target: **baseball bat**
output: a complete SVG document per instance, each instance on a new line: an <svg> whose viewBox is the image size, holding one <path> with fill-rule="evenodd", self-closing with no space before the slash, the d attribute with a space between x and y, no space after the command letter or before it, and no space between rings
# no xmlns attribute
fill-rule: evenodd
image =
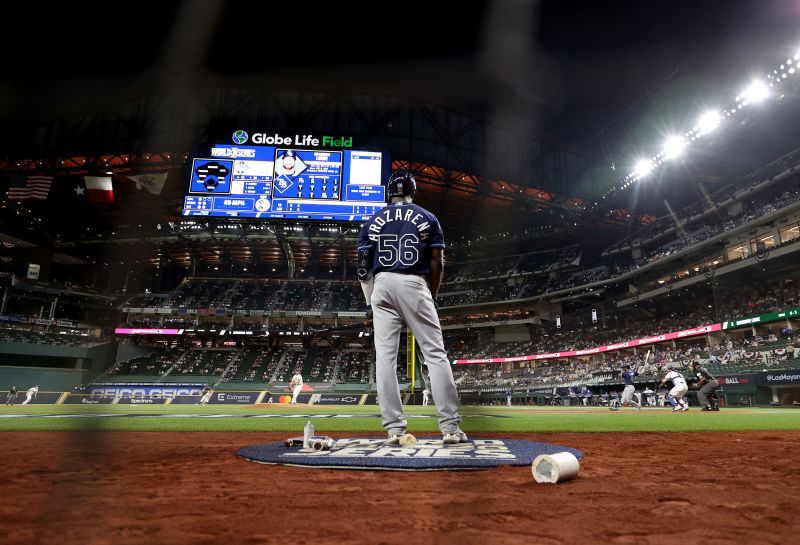
<svg viewBox="0 0 800 545"><path fill-rule="evenodd" d="M329 450L335 446L336 441L329 436L317 436L311 438L311 445L314 450ZM302 437L287 438L284 443L286 447L299 446L303 445L304 438Z"/></svg>
<svg viewBox="0 0 800 545"><path fill-rule="evenodd" d="M331 450L335 446L336 442L333 438L326 436L321 438L315 438L309 442L314 451Z"/></svg>

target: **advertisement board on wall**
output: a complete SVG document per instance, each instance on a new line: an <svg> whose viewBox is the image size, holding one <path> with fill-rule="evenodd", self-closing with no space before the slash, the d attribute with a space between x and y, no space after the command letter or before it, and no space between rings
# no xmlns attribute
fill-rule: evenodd
<svg viewBox="0 0 800 545"><path fill-rule="evenodd" d="M247 405L256 403L256 402L262 391L215 391L211 397L209 404L232 404Z"/></svg>
<svg viewBox="0 0 800 545"><path fill-rule="evenodd" d="M800 369L793 370L783 370L757 373L756 380L759 386L771 386L800 385Z"/></svg>

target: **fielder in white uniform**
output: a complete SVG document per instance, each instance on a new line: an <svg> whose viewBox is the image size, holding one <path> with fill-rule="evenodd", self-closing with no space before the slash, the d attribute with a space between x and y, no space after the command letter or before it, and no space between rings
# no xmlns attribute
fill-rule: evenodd
<svg viewBox="0 0 800 545"><path fill-rule="evenodd" d="M297 401L297 398L302 389L303 383L303 378L298 370L292 378L290 383L290 387L293 388L293 393L292 400L290 404L294 405Z"/></svg>
<svg viewBox="0 0 800 545"><path fill-rule="evenodd" d="M417 188L414 176L409 171L399 170L392 173L386 185L386 192L389 203L364 223L359 233L357 273L373 316L377 382L383 426L389 434L387 444L399 444L399 437L406 433L407 423L403 410L396 370L400 336L404 324L413 332L423 354L429 374L434 403L439 414L439 427L445 444L467 443L468 438L460 428L459 399L450 364L444 346L442 332L434 299L441 284L445 247L442 229L435 215L411 202Z"/></svg>
<svg viewBox="0 0 800 545"><path fill-rule="evenodd" d="M428 406L430 401L430 390L426 387L423 391L423 406Z"/></svg>
<svg viewBox="0 0 800 545"><path fill-rule="evenodd" d="M688 390L688 385L683 375L675 370L677 366L671 363L668 367L669 371L662 380L662 384L672 386L666 397L672 407L673 412L684 411L689 411L688 403L683 399Z"/></svg>
<svg viewBox="0 0 800 545"><path fill-rule="evenodd" d="M203 394L203 395L200 400L200 404L205 405L209 402L213 393L213 390L209 389Z"/></svg>
<svg viewBox="0 0 800 545"><path fill-rule="evenodd" d="M21 405L25 405L29 403L32 399L36 399L39 389L39 387L40 386L36 385L27 390L26 395L26 400Z"/></svg>

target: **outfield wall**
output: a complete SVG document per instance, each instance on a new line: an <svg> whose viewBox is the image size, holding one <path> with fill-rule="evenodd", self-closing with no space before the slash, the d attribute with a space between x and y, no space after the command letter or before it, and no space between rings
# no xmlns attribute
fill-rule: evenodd
<svg viewBox="0 0 800 545"><path fill-rule="evenodd" d="M13 385L26 389L37 383L41 389L62 390L71 390L75 387L89 382L113 364L117 353L117 342L107 342L88 347L84 346L78 347L46 345L27 343L3 343L0 349L3 363L0 367L0 390L6 390ZM21 362L15 366L15 361Z"/></svg>
<svg viewBox="0 0 800 545"><path fill-rule="evenodd" d="M0 389L7 390L12 386L16 386L20 393L37 384L40 386L40 390L55 391L68 391L81 384L88 383L89 371L84 369L72 369L16 366L0 366Z"/></svg>
<svg viewBox="0 0 800 545"><path fill-rule="evenodd" d="M201 391L209 384L207 376L182 376L180 381L158 382L160 376L115 376L113 381L92 384L89 391L98 395L94 397L82 397L74 393L67 396L67 392L85 380L87 371L78 369L45 369L38 367L0 367L0 381L16 385L21 393L34 384L39 384L41 388L40 398L36 403L98 404L109 403L139 403L194 404L199 401ZM767 406L800 399L800 369L775 369L767 372L746 372L718 376L723 403L731 406L742 405ZM291 389L284 383L272 384L265 388L263 384L243 383L228 383L215 386L209 404L229 404L248 405L258 403L288 403L291 399ZM305 384L306 389L298 396L298 402L304 404L373 404L375 395L363 384L359 391L331 390L327 383L323 389L314 384ZM528 391L516 390L512 393L512 404L543 405L553 400L553 386L546 388L532 388ZM505 402L506 394L504 389L483 390L480 396L476 391L461 391L462 402L466 405L494 400ZM590 386L595 395L621 391L623 385L619 383ZM418 389L414 395L404 391L404 403L418 405L422 402ZM563 385L556 388L562 405L570 400ZM639 382L640 392L647 386L655 388L657 378ZM690 390L688 397L693 406L697 405L695 390ZM95 401L100 395L109 397L109 400ZM1 393L0 402L5 401L5 394ZM151 402L146 399L159 399ZM45 396L45 392L54 394Z"/></svg>
<svg viewBox="0 0 800 545"><path fill-rule="evenodd" d="M138 384L140 385L120 385L116 387L100 387L90 394L55 391L40 391L36 400L32 400L31 404L99 405L124 404L138 405L149 404L180 405L197 405L201 398L201 385ZM209 405L229 405L247 406L257 404L285 404L291 401L292 395L285 392L272 393L265 390L228 390L226 391L213 391L208 401ZM375 404L375 394L328 393L324 392L308 393L298 395L298 403L304 405L354 405ZM17 397L14 405L18 405L26 399L23 391ZM7 394L3 391L0 395L0 403L5 403ZM410 400L407 395L404 400L407 404Z"/></svg>

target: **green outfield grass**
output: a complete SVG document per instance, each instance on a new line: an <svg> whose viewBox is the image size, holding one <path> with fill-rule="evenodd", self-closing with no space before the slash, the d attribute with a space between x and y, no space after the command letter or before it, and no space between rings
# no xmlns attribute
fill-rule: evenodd
<svg viewBox="0 0 800 545"><path fill-rule="evenodd" d="M309 414L318 433L337 432L382 432L377 406L309 407L305 406L291 407L248 408L222 405L197 406L191 405L170 405L152 406L128 405L87 406L50 405L46 406L0 406L0 431L19 431L42 430L65 431L89 430L102 431L263 431L295 432L300 435ZM463 407L461 413L464 417L463 429L468 432L504 433L525 432L665 432L771 430L800 429L800 409L727 409L714 413L700 412L697 407L686 413L673 413L667 409L644 409L640 413L627 408L617 412L588 408L527 407L511 408L488 407ZM409 430L413 433L436 433L438 429L435 410L431 407L409 406L406 411L409 416ZM295 416L294 418L262 417L267 415ZM138 415L134 417L119 416L100 417L110 415ZM360 418L345 417L336 415L356 415ZM335 415L328 418L314 415ZM256 415L262 418L243 417Z"/></svg>

